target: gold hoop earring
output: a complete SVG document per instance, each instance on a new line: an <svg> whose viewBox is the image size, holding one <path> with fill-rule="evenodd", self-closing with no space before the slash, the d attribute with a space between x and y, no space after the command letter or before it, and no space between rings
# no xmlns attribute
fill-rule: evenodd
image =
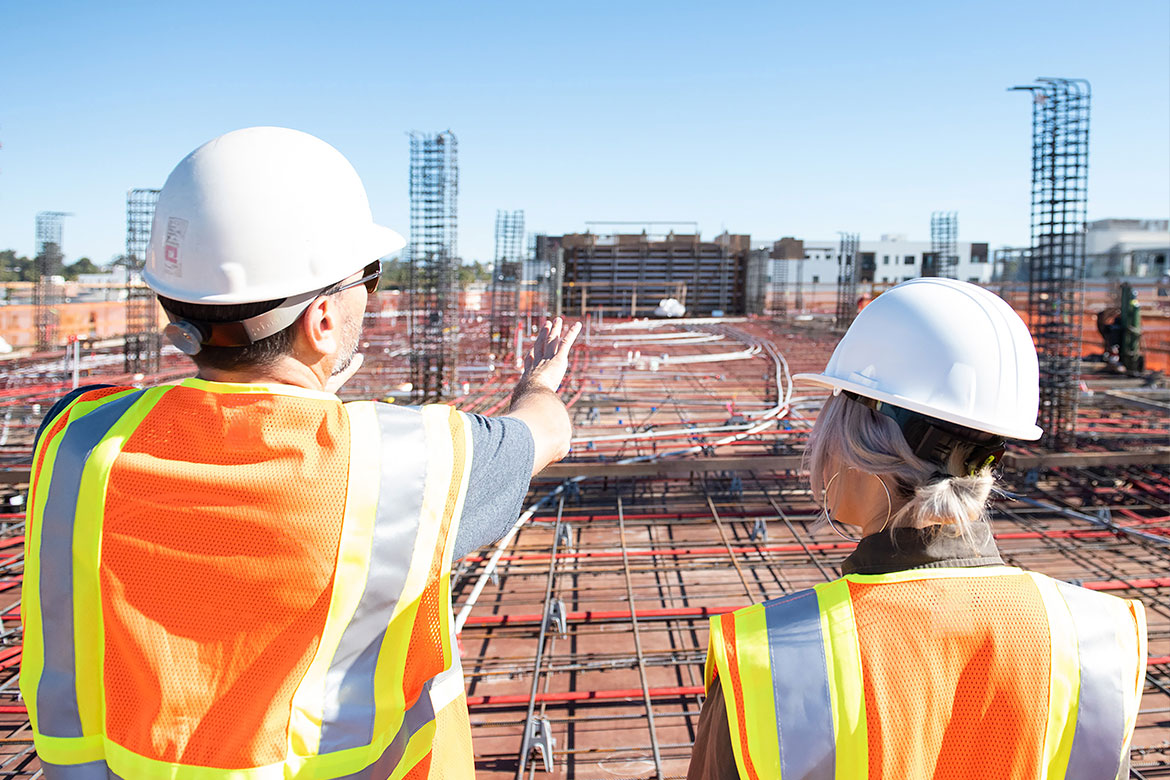
<svg viewBox="0 0 1170 780"><path fill-rule="evenodd" d="M882 486L887 496L887 517L882 527L878 533L884 532L888 526L891 519L892 511L892 500L890 492L882 479L875 474L874 476Z"/></svg>
<svg viewBox="0 0 1170 780"><path fill-rule="evenodd" d="M823 492L822 513L830 528L841 538L849 542L856 543L860 541L860 537L855 537L845 534L838 526L831 516L827 507L829 489L839 474L839 469L830 479L826 484Z"/></svg>

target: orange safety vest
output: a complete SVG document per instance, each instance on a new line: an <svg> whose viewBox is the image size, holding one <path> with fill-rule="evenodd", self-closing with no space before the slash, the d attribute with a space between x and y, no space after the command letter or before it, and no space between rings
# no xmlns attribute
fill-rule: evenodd
<svg viewBox="0 0 1170 780"><path fill-rule="evenodd" d="M118 777L140 780L275 780L279 778L471 778L474 771L461 667L452 640L449 582L451 556L472 462L471 432L465 416L445 405L405 408L367 402L341 404L335 396L288 386L214 383L191 379L173 387L101 389L80 395L49 427L36 448L28 509L22 608L24 648L20 685L31 719L38 754L48 780Z"/></svg>
<svg viewBox="0 0 1170 780"><path fill-rule="evenodd" d="M1011 567L917 569L881 575L850 575L805 591L712 618L706 678L708 688L720 678L739 776L745 780L858 780L883 778L953 780L1041 779L1096 780L1124 777L1145 674L1146 633L1142 603L1105 595Z"/></svg>

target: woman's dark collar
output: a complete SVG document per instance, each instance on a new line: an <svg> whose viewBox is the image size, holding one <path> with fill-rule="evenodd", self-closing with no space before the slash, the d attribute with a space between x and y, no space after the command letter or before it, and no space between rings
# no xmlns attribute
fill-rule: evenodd
<svg viewBox="0 0 1170 780"><path fill-rule="evenodd" d="M989 526L982 522L974 525L969 537L958 536L952 529L941 526L933 526L925 529L909 528L897 528L892 531L873 534L862 539L855 550L843 562L841 568L843 574L882 574L909 569L1003 565Z"/></svg>

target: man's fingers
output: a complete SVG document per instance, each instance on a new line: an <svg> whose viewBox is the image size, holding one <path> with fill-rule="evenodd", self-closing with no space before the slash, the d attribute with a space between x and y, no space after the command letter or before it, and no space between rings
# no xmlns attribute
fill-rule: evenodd
<svg viewBox="0 0 1170 780"><path fill-rule="evenodd" d="M577 321L562 339L557 351L560 354L567 354L581 331L582 327L581 323Z"/></svg>

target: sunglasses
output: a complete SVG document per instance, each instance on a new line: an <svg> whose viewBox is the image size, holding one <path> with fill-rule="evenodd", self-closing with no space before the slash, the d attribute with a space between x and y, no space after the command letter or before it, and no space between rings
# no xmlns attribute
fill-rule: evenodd
<svg viewBox="0 0 1170 780"><path fill-rule="evenodd" d="M363 268L363 276L357 280L337 287L331 290L328 294L335 294L359 285L365 285L366 289L369 294L373 294L377 290L381 275L381 264L380 259L372 262Z"/></svg>

